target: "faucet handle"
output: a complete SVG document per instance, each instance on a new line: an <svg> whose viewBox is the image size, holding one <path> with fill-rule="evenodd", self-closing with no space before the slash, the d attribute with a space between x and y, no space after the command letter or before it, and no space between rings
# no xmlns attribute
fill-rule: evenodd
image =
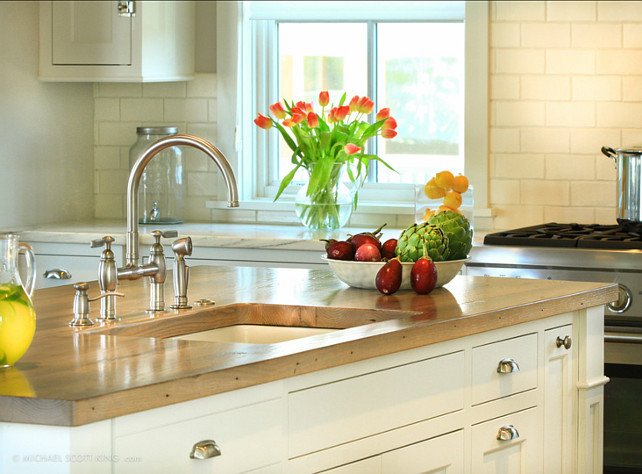
<svg viewBox="0 0 642 474"><path fill-rule="evenodd" d="M163 238L173 238L178 236L178 232L175 230L162 231L158 230L153 230L151 234L155 240L155 244L160 244L160 239Z"/></svg>
<svg viewBox="0 0 642 474"><path fill-rule="evenodd" d="M73 308L74 316L73 320L69 322L69 326L75 327L90 326L95 323L88 317L89 311L89 302L97 300L111 295L123 297L126 296L124 294L115 292L107 292L93 298L88 297L89 284L86 282L81 282L74 285L76 291L74 299Z"/></svg>
<svg viewBox="0 0 642 474"><path fill-rule="evenodd" d="M98 248L103 246L103 244L106 248L106 250L110 250L111 249L111 245L114 241L115 239L113 237L109 236L104 236L103 238L99 239L92 240L90 244L91 248Z"/></svg>

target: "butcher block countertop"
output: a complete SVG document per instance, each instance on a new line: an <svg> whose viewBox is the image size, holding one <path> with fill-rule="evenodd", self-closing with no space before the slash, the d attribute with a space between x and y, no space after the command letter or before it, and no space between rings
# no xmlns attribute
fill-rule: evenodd
<svg viewBox="0 0 642 474"><path fill-rule="evenodd" d="M215 305L151 315L145 312L149 295L147 279L119 282L118 290L127 296L117 299L118 322L70 329L74 291L72 285L41 290L34 293L38 329L30 348L14 368L0 369L0 421L76 426L307 373L567 312L604 304L617 299L617 284L459 276L444 287L422 296L408 290L385 296L377 291L345 287L329 270L205 266L191 268L189 298L191 302L204 298L215 299ZM240 323L345 329L275 344L251 344L206 342L166 338ZM166 305L173 303L171 275L167 275ZM90 317L95 320L99 313L100 302L93 302ZM91 281L90 298L99 294L97 283Z"/></svg>

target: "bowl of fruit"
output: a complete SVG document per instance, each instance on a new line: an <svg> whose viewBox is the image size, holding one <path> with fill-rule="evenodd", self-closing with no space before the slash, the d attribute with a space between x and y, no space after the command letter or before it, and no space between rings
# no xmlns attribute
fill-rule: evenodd
<svg viewBox="0 0 642 474"><path fill-rule="evenodd" d="M380 228L373 232L366 232L350 236L345 240L326 240L326 254L321 257L340 280L352 287L368 289L376 289L385 294L390 294L400 289L413 289L419 293L427 293L450 282L459 272L468 258L468 254L472 246L473 231L466 217L452 209L439 211L430 217L428 221L418 224L414 224L402 231L398 239L391 239L381 242Z"/></svg>

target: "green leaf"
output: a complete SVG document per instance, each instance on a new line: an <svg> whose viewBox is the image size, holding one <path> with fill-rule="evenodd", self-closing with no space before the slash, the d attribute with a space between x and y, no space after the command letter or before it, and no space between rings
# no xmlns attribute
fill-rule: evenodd
<svg viewBox="0 0 642 474"><path fill-rule="evenodd" d="M307 193L308 197L313 194L322 186L328 182L334 165L334 160L328 155L321 158L315 165L310 176Z"/></svg>
<svg viewBox="0 0 642 474"><path fill-rule="evenodd" d="M287 132L283 126L275 121L273 122L275 126L279 131L283 137L286 143L295 153L300 154L300 150L296 143L294 141Z"/></svg>
<svg viewBox="0 0 642 474"><path fill-rule="evenodd" d="M275 198L274 197L274 201L276 201L287 186L289 185L293 178L295 174L301 166L300 164L299 164L286 175L283 179L281 183L278 191Z"/></svg>
<svg viewBox="0 0 642 474"><path fill-rule="evenodd" d="M383 119L371 125L363 132L362 136L364 137L368 137L374 135L378 130L382 126L386 119Z"/></svg>
<svg viewBox="0 0 642 474"><path fill-rule="evenodd" d="M375 160L381 163L385 166L392 171L393 171L397 173L399 172L393 168L382 159L376 155L363 155L363 157L368 159L371 160Z"/></svg>
<svg viewBox="0 0 642 474"><path fill-rule="evenodd" d="M344 92L342 96L338 105L339 107L343 105L345 101L347 96L347 92Z"/></svg>

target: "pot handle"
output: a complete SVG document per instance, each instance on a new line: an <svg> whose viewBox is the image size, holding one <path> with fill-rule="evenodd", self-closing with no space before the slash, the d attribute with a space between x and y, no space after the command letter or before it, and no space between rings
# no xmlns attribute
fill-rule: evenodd
<svg viewBox="0 0 642 474"><path fill-rule="evenodd" d="M606 156L614 160L614 167L617 168L617 155L614 149L610 147L603 146L601 149L602 153Z"/></svg>

